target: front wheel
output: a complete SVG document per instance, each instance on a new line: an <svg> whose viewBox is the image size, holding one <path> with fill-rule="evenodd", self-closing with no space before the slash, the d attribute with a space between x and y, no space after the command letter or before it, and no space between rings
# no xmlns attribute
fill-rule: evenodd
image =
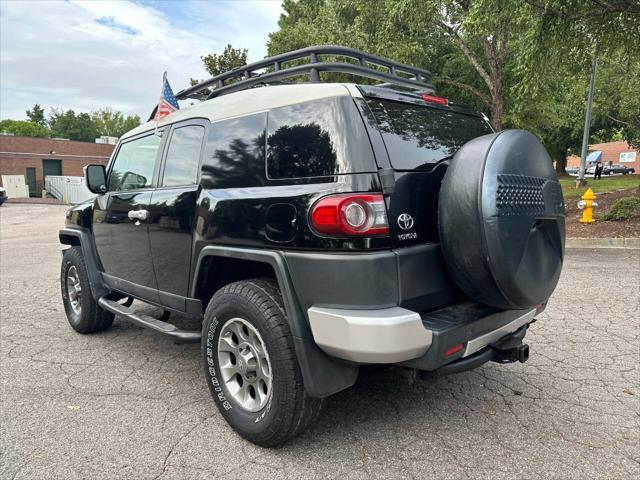
<svg viewBox="0 0 640 480"><path fill-rule="evenodd" d="M237 282L225 286L213 296L206 311L203 324L202 347L206 380L215 402L223 417L241 436L255 444L266 447L276 447L304 431L317 417L321 408L321 400L308 397L305 391L280 293L274 281L258 279Z"/></svg>
<svg viewBox="0 0 640 480"><path fill-rule="evenodd" d="M64 307L69 323L73 329L80 333L91 333L104 330L112 324L114 318L113 314L102 309L93 298L88 275L80 246L73 246L63 252L61 271L61 290Z"/></svg>

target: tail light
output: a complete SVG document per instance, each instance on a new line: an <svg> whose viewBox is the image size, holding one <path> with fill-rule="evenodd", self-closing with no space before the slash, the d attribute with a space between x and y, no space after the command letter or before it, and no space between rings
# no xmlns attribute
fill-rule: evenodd
<svg viewBox="0 0 640 480"><path fill-rule="evenodd" d="M317 233L331 235L368 236L389 236L389 229L384 201L382 194L376 193L372 194L349 194L333 195L321 198L312 206L310 216L312 226Z"/></svg>
<svg viewBox="0 0 640 480"><path fill-rule="evenodd" d="M448 106L449 102L448 99L441 97L433 96L435 95L422 94L421 96L425 102L439 105Z"/></svg>

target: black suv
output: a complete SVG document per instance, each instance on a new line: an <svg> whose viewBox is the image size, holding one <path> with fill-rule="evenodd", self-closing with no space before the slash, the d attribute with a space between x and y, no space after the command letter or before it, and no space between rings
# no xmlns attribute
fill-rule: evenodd
<svg viewBox="0 0 640 480"><path fill-rule="evenodd" d="M353 385L362 364L391 364L414 370L449 374L471 369L491 360L503 363L528 360L528 347L522 341L529 326L544 307L559 278L564 256L564 204L548 153L534 136L518 129L494 133L483 114L434 95L429 72L347 48L325 46L304 49L239 68L177 93L178 99L195 98L205 101L134 129L122 138L107 167L91 165L84 171L89 189L97 195L92 201L69 209L59 240L70 247L62 254L61 289L68 320L76 331L87 334L108 328L116 316L183 342L201 342L205 378L221 414L243 437L262 446L276 446L303 431L318 415L324 398ZM320 82L325 71L359 75L385 82L374 86ZM134 298L165 310L160 319L137 313L129 308ZM186 331L167 321L170 313L202 321L201 330ZM286 83L287 77L309 76L309 83Z"/></svg>

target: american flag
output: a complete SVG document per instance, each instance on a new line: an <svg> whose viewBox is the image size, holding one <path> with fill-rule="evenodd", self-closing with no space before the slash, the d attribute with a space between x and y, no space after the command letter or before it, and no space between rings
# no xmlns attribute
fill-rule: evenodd
<svg viewBox="0 0 640 480"><path fill-rule="evenodd" d="M159 103L157 107L155 116L155 120L159 120L159 119L172 113L180 108L178 103L171 88L167 79L167 74L168 73L164 72L163 79L163 85Z"/></svg>

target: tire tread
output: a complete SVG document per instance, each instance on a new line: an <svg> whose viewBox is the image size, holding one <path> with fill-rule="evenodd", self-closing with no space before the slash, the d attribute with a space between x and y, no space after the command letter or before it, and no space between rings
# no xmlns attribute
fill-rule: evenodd
<svg viewBox="0 0 640 480"><path fill-rule="evenodd" d="M61 287L64 293L66 286L66 268L67 262L76 267L78 273L84 294L82 298L82 304L81 317L78 322L74 322L69 318L69 314L67 306L67 301L65 298L65 310L70 324L77 332L85 334L98 332L106 329L113 323L114 315L110 312L104 310L100 307L91 294L91 289L87 269L80 246L73 246L64 251L61 269Z"/></svg>
<svg viewBox="0 0 640 480"><path fill-rule="evenodd" d="M276 447L302 433L318 418L322 405L322 400L309 397L306 393L296 355L292 337L287 320L281 294L274 280L261 278L241 281L229 284L221 288L212 298L205 313L205 318L210 318L216 308L221 302L228 301L237 296L242 297L255 306L259 312L265 327L271 332L271 344L267 346L270 351L278 350L279 368L282 375L288 379L286 387L288 394L281 396L282 401L277 407L277 418L272 423L279 426L274 430L270 429L260 435L249 435L239 431L239 433L252 442L265 447Z"/></svg>

